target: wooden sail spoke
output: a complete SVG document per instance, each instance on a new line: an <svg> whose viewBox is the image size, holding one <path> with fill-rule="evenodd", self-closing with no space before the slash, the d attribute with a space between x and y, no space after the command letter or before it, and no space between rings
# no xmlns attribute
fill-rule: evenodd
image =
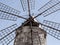
<svg viewBox="0 0 60 45"><path fill-rule="evenodd" d="M59 10L60 8L59 4L60 6L60 1L56 0L51 0L43 6L37 11L41 12L36 16L35 17L35 18L41 15L46 16L55 12Z"/></svg>
<svg viewBox="0 0 60 45"><path fill-rule="evenodd" d="M30 10L31 12L30 7L30 2L31 1L27 0L28 8L28 13L29 17L31 17L31 13Z"/></svg>
<svg viewBox="0 0 60 45"><path fill-rule="evenodd" d="M5 39L6 35L7 35L11 32L17 28L17 24L15 24L13 25L8 27L2 30L0 30L0 40L4 39L2 38L4 37Z"/></svg>
<svg viewBox="0 0 60 45"><path fill-rule="evenodd" d="M57 23L52 21L44 20L43 23L44 24L46 25L54 28L60 30L60 23Z"/></svg>
<svg viewBox="0 0 60 45"><path fill-rule="evenodd" d="M13 32L7 36L1 40L0 39L0 44L3 45L7 45L11 43L15 38L15 32Z"/></svg>
<svg viewBox="0 0 60 45"><path fill-rule="evenodd" d="M28 8L28 14L30 18L31 16L31 10L34 9L35 4L34 6L35 2L35 0L27 0Z"/></svg>

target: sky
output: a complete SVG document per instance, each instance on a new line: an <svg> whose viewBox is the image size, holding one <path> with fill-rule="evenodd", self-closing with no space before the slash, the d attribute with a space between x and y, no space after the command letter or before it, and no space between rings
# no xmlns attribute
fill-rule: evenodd
<svg viewBox="0 0 60 45"><path fill-rule="evenodd" d="M24 17L25 17L29 16L27 14L23 12L22 7L20 1L21 0L0 0L0 2L1 2L15 9L20 11L20 15ZM43 22L43 20L47 20L55 22L60 23L60 18L59 20L60 16L60 11L58 11L46 17L40 16L37 18L36 18L39 22ZM15 21L11 21L0 19L0 30L5 28L11 25L16 23L19 27L23 21L24 23L24 20L19 18L18 19L18 20L14 22ZM34 15L38 14L38 11L37 10L50 0L36 0L35 10L31 10L33 11L30 13L34 13ZM58 40L51 36L47 34L47 39L46 44L49 45L60 45L60 40ZM13 42L12 42L8 45L13 45Z"/></svg>

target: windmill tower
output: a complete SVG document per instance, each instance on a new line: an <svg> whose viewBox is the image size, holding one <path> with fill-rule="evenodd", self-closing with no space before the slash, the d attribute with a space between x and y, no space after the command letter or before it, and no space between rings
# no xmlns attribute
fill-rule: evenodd
<svg viewBox="0 0 60 45"><path fill-rule="evenodd" d="M24 23L19 22L22 24L18 26L17 24L14 24L4 29L0 30L0 45L9 45L14 39L14 44L12 45L46 45L46 35L48 34L57 39L60 40L60 23L52 22L54 21L49 21L44 19L43 22L39 22L34 20L41 15L41 16L45 17L59 10L60 10L60 1L58 0L51 0L48 2L43 6L36 11L40 11L39 12L36 16L33 17L31 11L32 13L31 9L34 9L35 6L35 0L20 0L22 7L22 8L25 13L25 11L29 14L25 14L30 17L26 18L24 17L18 14L20 14L20 11L17 10L4 4L0 2L0 19L8 20L13 21L17 21L17 17L18 18L25 20ZM39 2L37 0L36 1Z"/></svg>
<svg viewBox="0 0 60 45"><path fill-rule="evenodd" d="M21 26L23 25L23 27L20 27L16 30L16 37L14 42L14 45L46 45L46 32L42 29L39 28L39 23L37 22L31 17L27 21L24 22ZM32 19L31 21L27 22L29 20ZM27 22L27 23L26 22ZM30 23L31 22L31 23ZM23 24L24 24L24 25ZM32 24L32 25L31 25Z"/></svg>

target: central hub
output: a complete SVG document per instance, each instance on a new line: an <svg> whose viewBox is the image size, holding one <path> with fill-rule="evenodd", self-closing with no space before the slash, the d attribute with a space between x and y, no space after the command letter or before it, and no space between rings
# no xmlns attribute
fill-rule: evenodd
<svg viewBox="0 0 60 45"><path fill-rule="evenodd" d="M23 23L25 27L26 26L30 26L30 21L32 24L32 26L39 26L39 23L35 21L33 17L32 16L30 17Z"/></svg>

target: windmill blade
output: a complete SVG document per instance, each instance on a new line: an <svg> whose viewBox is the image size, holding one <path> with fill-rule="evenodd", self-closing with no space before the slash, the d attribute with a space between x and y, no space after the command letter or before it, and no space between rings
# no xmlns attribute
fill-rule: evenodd
<svg viewBox="0 0 60 45"><path fill-rule="evenodd" d="M7 36L5 35L7 35L11 32L17 28L17 24L14 24L2 30L0 30L0 40L1 40Z"/></svg>
<svg viewBox="0 0 60 45"><path fill-rule="evenodd" d="M42 25L42 29L43 29L50 35L59 40L60 40L60 30L55 30L53 29Z"/></svg>
<svg viewBox="0 0 60 45"><path fill-rule="evenodd" d="M15 32L17 28L17 25L15 24L11 26L9 26L9 27L2 30L0 30L0 43L2 43L2 45L8 44L7 45L15 39Z"/></svg>
<svg viewBox="0 0 60 45"><path fill-rule="evenodd" d="M54 28L41 23L40 22L41 27L39 27L48 33L48 34L59 40L60 40L60 30Z"/></svg>
<svg viewBox="0 0 60 45"><path fill-rule="evenodd" d="M60 10L60 1L56 0L51 0L43 6L37 11L41 12L36 16L35 17L35 18L41 15L45 16L44 17L53 13L59 10Z"/></svg>
<svg viewBox="0 0 60 45"><path fill-rule="evenodd" d="M24 11L28 10L27 1L28 0L20 0L23 10Z"/></svg>
<svg viewBox="0 0 60 45"><path fill-rule="evenodd" d="M16 21L18 16L18 18L27 19L21 16L19 16L20 11L18 11L4 4L0 2L0 19L9 20Z"/></svg>
<svg viewBox="0 0 60 45"><path fill-rule="evenodd" d="M44 20L43 23L44 24L48 26L52 27L56 29L59 29L60 31L60 23L52 22L53 21Z"/></svg>
<svg viewBox="0 0 60 45"><path fill-rule="evenodd" d="M9 45L11 42L14 41L14 39L16 39L17 36L19 36L19 34L18 35L16 35L16 31L15 32L13 32L13 36L12 33L10 34L11 38L9 39L10 41L6 45ZM18 28L16 30L17 30ZM21 34L21 32L20 33ZM12 39L11 39L12 38Z"/></svg>
<svg viewBox="0 0 60 45"><path fill-rule="evenodd" d="M13 15L8 14L3 12L0 12L0 19L8 20L15 21L17 20L17 17Z"/></svg>
<svg viewBox="0 0 60 45"><path fill-rule="evenodd" d="M26 19L28 18L24 18L24 17L13 14L3 11L0 10L1 12L0 11L1 16L0 14L0 19L9 20L16 21L18 17L19 18L27 20Z"/></svg>
<svg viewBox="0 0 60 45"><path fill-rule="evenodd" d="M59 10L60 10L60 2L59 2L56 4L48 10L43 13L42 15L45 17Z"/></svg>
<svg viewBox="0 0 60 45"><path fill-rule="evenodd" d="M0 44L3 45L7 45L12 42L15 38L15 32L13 32L7 36L1 40L0 39Z"/></svg>
<svg viewBox="0 0 60 45"><path fill-rule="evenodd" d="M28 10L28 7L27 0L20 0L23 10L24 11ZM30 7L31 11L33 9L35 9L35 0L29 0Z"/></svg>
<svg viewBox="0 0 60 45"><path fill-rule="evenodd" d="M20 14L20 11L17 10L11 7L0 2L0 10L10 13L18 15Z"/></svg>
<svg viewBox="0 0 60 45"><path fill-rule="evenodd" d="M35 9L35 0L29 0L30 8L31 10Z"/></svg>

